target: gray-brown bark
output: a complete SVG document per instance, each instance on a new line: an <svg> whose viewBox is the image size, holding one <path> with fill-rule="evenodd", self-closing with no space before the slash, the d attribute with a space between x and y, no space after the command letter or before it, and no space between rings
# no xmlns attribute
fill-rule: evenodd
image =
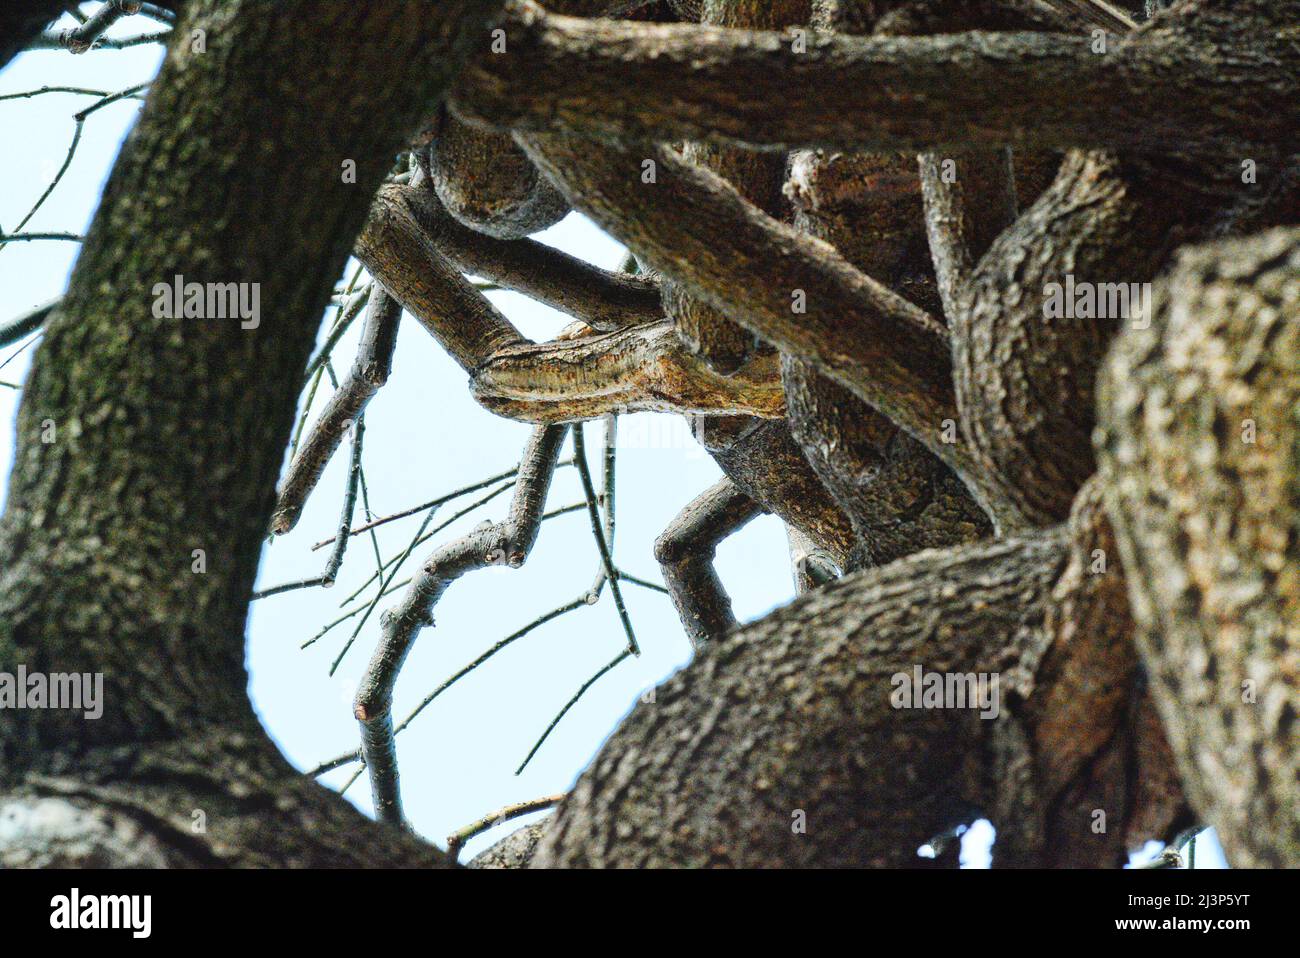
<svg viewBox="0 0 1300 958"><path fill-rule="evenodd" d="M713 567L714 554L718 543L761 513L761 508L730 479L725 477L687 504L655 543L655 556L688 637L697 645L720 638L737 625L726 590Z"/></svg>
<svg viewBox="0 0 1300 958"><path fill-rule="evenodd" d="M98 722L60 710L21 710L0 724L0 787L23 802L45 787L33 775L76 778L80 791L66 801L80 807L101 805L118 817L152 816L148 828L165 844L164 822L207 809L207 833L183 846L174 862L387 863L436 862L429 848L365 822L347 803L300 779L263 733L247 700L243 626L279 468L315 329L378 183L404 139L431 110L459 62L482 36L501 4L484 0L444 3L435 14L401 5L344 6L248 2L191 4L139 123L124 146L60 308L48 323L19 408L17 455L0 532L0 668L104 673L105 710ZM179 275L190 281L257 284L266 313L254 329L232 319L163 318L155 307L156 285ZM263 142L293 144L292 160L245 163L231 176L232 158L256 156ZM96 798L91 786L129 795L124 806ZM246 121L251 115L275 116L275 137ZM206 30L206 52L190 49L190 28ZM340 164L356 162L356 184L342 183ZM357 97L380 105L363 113L353 107Z"/></svg>
<svg viewBox="0 0 1300 958"><path fill-rule="evenodd" d="M736 372L753 354L757 345L753 333L736 324L714 306L696 299L669 282L664 289L666 311L673 319L686 346L721 373ZM784 155L762 155L755 152L688 141L683 150L685 159L718 174L758 207L771 215L778 215L782 200L781 188L786 162ZM731 28L775 29L807 22L810 14L810 0L765 0L708 0L700 5L701 22Z"/></svg>
<svg viewBox="0 0 1300 958"><path fill-rule="evenodd" d="M855 545L851 522L820 481L795 442L785 421L765 422L747 417L699 417L693 422L696 437L730 479L753 500L798 530L828 553L841 568L846 567Z"/></svg>
<svg viewBox="0 0 1300 958"><path fill-rule="evenodd" d="M783 351L799 355L900 424L963 474L967 451L942 439L944 420L956 420L946 333L936 320L848 263L838 251L765 215L719 178L660 147L643 151L550 135L527 138L526 149L576 205L624 242L655 269L715 305ZM656 165L657 183L646 187L639 178L644 159Z"/></svg>
<svg viewBox="0 0 1300 958"><path fill-rule="evenodd" d="M278 493L277 504L271 520L272 531L282 535L295 525L305 503L346 432L354 426L375 394L386 382L390 372L402 307L381 287L372 294L356 357L348 374L331 397L293 461Z"/></svg>
<svg viewBox="0 0 1300 958"><path fill-rule="evenodd" d="M433 190L451 216L477 231L502 240L519 239L555 224L567 214L568 206L563 197L541 175L508 134L491 132L469 126L452 115L443 118L429 150L429 165Z"/></svg>
<svg viewBox="0 0 1300 958"><path fill-rule="evenodd" d="M1168 281L1157 278L1177 244L1294 218L1294 118L1259 97L1295 93L1295 2L1189 0L1100 54L1063 32L852 38L851 31L926 33L983 26L1003 5L827 0L806 52L790 33L570 20L523 5L508 20L508 54L486 54L498 3L463 0L416 14L403 5L225 3L196 2L107 188L68 293L51 316L24 397L9 505L0 525L0 669L103 672L108 702L97 723L57 711L21 711L0 725L0 865L434 865L448 860L392 824L371 823L285 764L249 709L243 660L245 610L273 501L273 484L318 319L352 243L380 283L458 360L483 404L510 416L554 424L639 407L695 414L696 435L728 475L665 533L658 552L683 617L703 641L697 660L636 707L552 817L500 841L476 865L908 865L922 842L980 814L998 826L997 865L1111 866L1194 809L1219 830L1234 865L1300 863L1295 732L1300 581L1300 238L1295 227L1186 253ZM511 517L436 550L394 611L354 704L380 817L401 822L389 696L405 653L451 580L486 563L521 563L534 539L564 426L540 425L522 461ZM761 509L785 521L802 565L796 602L738 631L708 559L719 538ZM579 264L519 236L552 186L627 242L656 278L630 279ZM1117 324L1044 315L1040 297L1067 272L1079 283L1157 281L1156 310L1122 332L1093 398L1093 380ZM378 293L359 367L287 476L311 479L386 368L397 309ZM465 111L518 131L458 128L463 145L373 196L395 152L412 145L471 48L483 54L458 90ZM187 279L260 284L263 322L164 318L151 303L154 282ZM580 321L549 343L529 344L461 273L471 269L568 311ZM997 700L900 707L894 695L914 671L997 680ZM1092 0L1014 5L1017 31L1128 23ZM729 377L679 345L691 325L720 334L702 353L725 369L727 323L759 336L785 353L760 352ZM675 9L721 22L760 23L760 3L712 0ZM826 147L797 155L788 191L798 215L786 225L770 178L788 145ZM618 585L585 459L579 468L603 562L593 591ZM1010 177L1007 143L1071 149L1055 179L1053 155L1033 150ZM444 176L468 228L442 206L425 175ZM690 139L691 158L624 138ZM924 146L928 235L914 158L894 154ZM482 146L499 164L480 179L463 158ZM572 0L568 12L606 14L612 4ZM189 25L208 32L206 52L185 45ZM253 110L276 117L275 130L249 130ZM1093 419L1103 471L1090 479ZM947 156L958 159L958 185L942 179ZM356 159L356 184L338 177L343 160ZM993 539L975 497L1002 527ZM649 92L625 81L671 80Z"/></svg>
<svg viewBox="0 0 1300 958"><path fill-rule="evenodd" d="M1111 45L1105 55L1094 53L1090 37L1035 33L971 33L930 37L884 38L816 34L801 53L783 33L688 26L587 21L548 15L531 3L512 8L507 55L478 60L455 91L455 108L485 121L532 132L561 130L629 141L707 140L772 149L815 147L884 150L1006 146L1132 148L1161 153L1178 144L1247 157L1261 144L1295 141L1296 119L1272 105L1295 100L1299 55L1284 28L1295 19L1295 3L1269 0L1192 0L1181 10ZM615 87L624 93L615 99L603 95ZM1220 47L1211 55L1202 44L1208 41Z"/></svg>
<svg viewBox="0 0 1300 958"><path fill-rule="evenodd" d="M1230 861L1240 866L1297 866L1300 862L1300 797L1297 793L1297 716L1300 712L1300 374L1300 232L1293 227L1184 252L1157 300L1150 328L1125 332L1105 368L1100 403L1104 428L1099 440L1109 508L1116 521L1143 656L1189 798L1205 820L1216 826Z"/></svg>
<svg viewBox="0 0 1300 958"><path fill-rule="evenodd" d="M397 606L383 614L381 638L363 676L354 701L354 713L360 725L363 756L369 772L377 814L381 820L399 824L403 819L394 731L391 713L392 694L401 666L422 629L434 625L433 609L446 590L465 573L495 565L522 567L536 540L561 444L569 430L564 426L536 427L523 454L508 519L479 528L446 545L438 547L424 560L418 575Z"/></svg>
<svg viewBox="0 0 1300 958"><path fill-rule="evenodd" d="M1134 735L1126 709L1133 680L1134 656L1110 655L1127 616L1121 578L1086 575L1088 556L1106 527L1089 496L1072 525L1009 540L925 553L830 584L701 652L691 669L675 676L637 707L562 803L533 860L533 866L776 865L901 865L914 862L917 848L948 825L983 813L992 817L1003 840L999 847L1005 864L1049 864L1068 846L1077 863L1116 864L1129 843L1142 839L1128 823L1169 819L1132 803L1133 767L1110 757ZM901 709L890 706L894 675L925 671L998 673L1003 684L1000 713L985 721L971 709ZM1066 703L1071 717L1086 718L1086 733L1063 742L1061 708L1034 709L1047 700ZM1085 798L1108 809L1112 823L1103 837L1092 834ZM1177 807L1168 794L1143 796L1147 803ZM1112 625L1099 631L1075 628L1095 617ZM863 804L863 794L891 795L889 803Z"/></svg>
<svg viewBox="0 0 1300 958"><path fill-rule="evenodd" d="M392 191L408 203L422 232L445 258L462 270L524 294L568 314L599 331L610 331L663 319L658 284L646 278L607 271L531 239L501 240L464 227L439 206L435 196L417 181Z"/></svg>

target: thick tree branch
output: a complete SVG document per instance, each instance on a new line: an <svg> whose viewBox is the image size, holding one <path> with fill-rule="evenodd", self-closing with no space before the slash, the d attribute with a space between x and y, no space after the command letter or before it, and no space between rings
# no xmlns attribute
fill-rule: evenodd
<svg viewBox="0 0 1300 958"><path fill-rule="evenodd" d="M356 241L355 255L393 298L412 314L466 371L471 372L501 347L526 342L512 324L464 277L440 251L418 215L422 190L396 184L383 186L376 197L367 220Z"/></svg>
<svg viewBox="0 0 1300 958"><path fill-rule="evenodd" d="M73 768L83 784L124 791L164 815L205 806L211 812L207 833L174 853L173 862L203 863L224 855L234 863L359 864L436 863L436 853L386 829L367 826L357 812L293 771L263 731L248 701L244 641L247 607L313 334L374 193L397 151L438 99L470 48L479 44L500 4L491 0L457 0L428 10L402 5L339 6L299 2L193 0L177 29L207 31L206 56L175 44L112 173L60 308L49 319L19 410L15 464L0 530L0 667L103 674L108 706L99 722L56 709L18 711L0 724L0 787L22 796L24 773ZM155 286L180 280L255 288L266 311L254 329L217 316L168 318L156 309ZM340 149L356 162L356 184L339 182ZM232 178L229 158L256 155ZM114 489L113 508L104 508L105 488ZM93 796L66 800L95 808Z"/></svg>
<svg viewBox="0 0 1300 958"><path fill-rule="evenodd" d="M487 408L505 417L535 422L562 422L589 419L611 412L659 411L680 413L739 414L779 419L785 410L777 360L771 355L757 358L733 376L722 376L683 349L671 323L662 322L614 332L505 348L496 353L477 370L470 385L475 399Z"/></svg>
<svg viewBox="0 0 1300 958"><path fill-rule="evenodd" d="M616 297L614 302L600 298L601 289L577 297L558 292L556 275L539 278L534 265L519 265L538 250L513 245L532 241L467 240L461 227L451 227L429 190L419 183L383 187L356 245L356 256L473 377L473 389L480 402L503 415L535 422L573 421L624 409L725 413L745 412L770 417L782 415L783 403L774 360L756 361L743 374L729 378L718 375L683 350L667 324L634 327L599 336L567 338L544 344L528 343L496 308L458 272L439 244L451 236L457 243L457 257L465 262L484 262L483 253L503 253L527 284L553 292L554 303L575 312L593 311L606 319L617 313L619 326L651 305L641 297L645 287L613 278L603 287ZM544 256L541 262L567 265L557 256ZM632 300L628 313L615 305Z"/></svg>
<svg viewBox="0 0 1300 958"><path fill-rule="evenodd" d="M1095 420L1094 377L1108 345L1119 328L1147 324L1147 286L1179 243L1205 238L1232 221L1241 205L1267 195L1271 187L1245 187L1238 172L1216 165L1126 162L1106 154L1072 152L1065 160L1052 186L995 240L959 292L950 317L954 377L964 444L983 465L974 472L990 500L1011 502L1025 522L1046 524L1063 519L1079 486L1096 469L1090 437ZM1272 164L1267 179L1277 183Z"/></svg>
<svg viewBox="0 0 1300 958"><path fill-rule="evenodd" d="M405 186L384 188L375 202L380 206L398 206L410 216L440 253L460 269L526 295L571 316L602 332L663 319L658 283L648 279L602 269L545 244L530 239L502 240L479 233L459 223L444 210L430 190L417 181ZM389 258L383 250L375 249L374 258ZM400 256L400 251L394 249L392 257Z"/></svg>
<svg viewBox="0 0 1300 958"><path fill-rule="evenodd" d="M1087 575L1090 554L1106 531L1093 498L1087 498L1069 528L919 555L834 582L700 652L695 663L659 688L653 701L638 706L576 785L546 829L534 863L541 866L768 865L897 865L915 862L916 848L950 824L976 814L989 814L1000 832L996 855L1005 864L1050 864L1067 844L1075 862L1115 865L1154 820L1167 825L1173 795L1143 792L1129 756L1139 732L1126 709L1135 682L1133 649L1127 645L1123 587L1118 573ZM999 676L998 706L923 709L901 707L895 693L917 668L944 675ZM1039 702L1068 702L1075 744L1061 743L1061 710L1036 711ZM1108 833L1099 836L1079 808L1090 801L1108 811ZM1075 630L1078 621L1111 623L1100 631Z"/></svg>
<svg viewBox="0 0 1300 958"><path fill-rule="evenodd" d="M912 433L963 476L972 464L961 444L945 442L945 420L956 422L946 332L936 320L849 264L835 249L763 214L721 179L664 148L607 147L557 135L528 138L526 149L574 203L664 275L725 311L727 315L783 350L807 360ZM643 159L654 164L656 183L642 183Z"/></svg>
<svg viewBox="0 0 1300 958"><path fill-rule="evenodd" d="M664 310L673 318L683 342L691 352L702 357L709 366L724 374L732 373L743 366L753 355L758 345L752 332L736 324L713 305L699 300L670 282L664 286ZM765 212L779 218L782 201L781 187L786 163L785 155L768 155L705 143L687 142L684 148L684 159L716 173L731 184L740 194ZM701 18L703 23L732 28L778 29L790 25L807 23L811 12L809 0L781 0L762 2L751 0L710 0L701 6Z"/></svg>
<svg viewBox="0 0 1300 958"><path fill-rule="evenodd" d="M622 140L709 140L767 149L817 147L868 150L1019 146L1115 148L1167 152L1172 146L1245 156L1261 145L1295 142L1296 119L1270 106L1296 98L1300 55L1286 29L1297 18L1294 0L1202 0L1184 7L1194 23L1185 31L1165 18L1095 52L1091 37L1023 33L886 38L815 34L804 49L787 34L685 25L585 21L548 14L533 3L512 4L506 54L478 59L454 94L457 110L516 131L563 131Z"/></svg>
<svg viewBox="0 0 1300 958"><path fill-rule="evenodd" d="M432 189L449 214L462 224L478 232L503 240L519 239L555 224L568 213L568 204L549 182L544 179L507 133L499 133L469 126L454 116L445 114L429 150L429 165Z"/></svg>
<svg viewBox="0 0 1300 958"><path fill-rule="evenodd" d="M851 522L828 492L793 439L787 422L780 420L766 422L747 417L705 416L693 420L693 430L697 439L739 489L769 512L778 516L828 553L841 569L846 567L855 543Z"/></svg>

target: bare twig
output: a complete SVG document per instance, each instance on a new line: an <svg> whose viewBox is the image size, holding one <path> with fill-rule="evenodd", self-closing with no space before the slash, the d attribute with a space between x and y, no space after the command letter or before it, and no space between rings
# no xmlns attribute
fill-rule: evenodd
<svg viewBox="0 0 1300 958"><path fill-rule="evenodd" d="M334 394L292 462L280 492L271 527L276 534L284 534L294 527L306 502L347 429L362 416L367 405L389 376L402 307L380 287L373 295L356 357L348 376Z"/></svg>
<svg viewBox="0 0 1300 958"><path fill-rule="evenodd" d="M563 799L563 793L508 805L452 833L447 839L448 846L447 850L454 860L465 843L479 834L513 819L551 808Z"/></svg>
<svg viewBox="0 0 1300 958"><path fill-rule="evenodd" d="M598 680L618 665L632 654L631 649L625 649L621 653L601 668L587 680L561 709L545 730L516 770L516 775L521 774L552 732L558 725L565 715Z"/></svg>
<svg viewBox="0 0 1300 958"><path fill-rule="evenodd" d="M62 299L56 299L37 308L0 327L0 348L10 345L25 336L40 329L48 317L60 303Z"/></svg>
<svg viewBox="0 0 1300 958"><path fill-rule="evenodd" d="M535 428L522 458L509 517L505 521L479 528L437 550L428 558L400 604L384 615L382 637L362 680L355 701L355 713L361 727L362 749L370 776L376 812L383 821L402 822L402 815L391 713L392 690L404 660L421 628L432 623L432 609L450 584L467 572L499 563L518 568L526 560L539 531L544 505L567 426L550 426Z"/></svg>
<svg viewBox="0 0 1300 958"><path fill-rule="evenodd" d="M349 537L349 529L355 508L361 471L361 455L365 421L359 417L352 426L353 436L347 482L339 524L339 532L335 538L335 547L331 552L323 572L319 576L286 584L255 592L251 598L255 600L293 590L318 586L328 588L334 584L345 553Z"/></svg>
<svg viewBox="0 0 1300 958"><path fill-rule="evenodd" d="M582 428L573 429L574 457L586 497L589 517L606 579L609 584L616 608L627 639L627 653L640 656L640 649L618 585L618 575L615 569L609 544L606 540L595 492L587 463Z"/></svg>

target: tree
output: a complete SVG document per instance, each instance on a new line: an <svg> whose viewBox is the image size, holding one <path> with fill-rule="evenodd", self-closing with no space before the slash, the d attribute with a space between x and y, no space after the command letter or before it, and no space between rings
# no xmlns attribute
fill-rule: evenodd
<svg viewBox="0 0 1300 958"><path fill-rule="evenodd" d="M527 560L567 423L643 408L685 415L726 474L664 533L656 553L698 657L630 715L550 819L504 840L484 865L902 865L976 816L995 822L997 864L1116 866L1130 847L1199 822L1215 825L1234 865L1300 864L1295 724L1300 694L1300 252L1294 158L1298 2L1185 0L1162 12L1089 0L909 3L878 0L631 2L462 0L434 5L193 0L180 11L163 70L116 165L66 294L49 316L20 410L18 452L0 532L0 670L101 672L131 707L91 724L55 710L19 712L0 726L0 803L62 824L11 839L0 860L206 865L449 864L449 858L404 830L389 697L403 659L452 581L480 566ZM460 362L484 407L538 425L520 460L510 518L434 551L390 611L355 708L380 821L373 823L287 765L259 727L246 699L242 635L263 536L290 528L323 467L383 382L403 309ZM359 359L275 486L318 320L352 249L374 277ZM763 510L788 523L803 593L793 604L740 628L710 561L717 542ZM252 328L159 316L155 286L176 276L258 286L268 315ZM571 208L587 213L636 256L630 275L600 272L527 239ZM462 274L468 271L561 308L577 322L553 343L529 343ZM63 6L53 1L0 37L15 50ZM577 452L598 540L598 502L580 445ZM1000 697L955 703L978 679ZM604 580L616 597L620 577L605 555ZM207 830L190 829L189 809L203 806Z"/></svg>

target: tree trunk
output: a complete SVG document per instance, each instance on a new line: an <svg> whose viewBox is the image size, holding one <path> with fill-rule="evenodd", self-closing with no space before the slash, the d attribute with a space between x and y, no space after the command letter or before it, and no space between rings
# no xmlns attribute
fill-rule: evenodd
<svg viewBox="0 0 1300 958"><path fill-rule="evenodd" d="M59 710L17 710L0 725L0 793L15 816L39 801L59 801L67 816L97 816L99 838L123 819L143 826L168 864L428 864L439 860L433 848L366 820L341 799L302 779L277 753L249 706L244 658L245 615L305 365L328 297L391 158L433 109L461 59L485 41L496 0L456 0L431 11L406 6L210 1L193 4L175 33L160 78L114 169L62 305L47 325L18 413L18 451L0 534L0 670L103 673L105 707L98 721ZM256 325L233 318L161 318L156 287L180 276L187 282L255 284L264 313ZM190 830L199 811L207 831ZM354 161L355 183L342 173Z"/></svg>

